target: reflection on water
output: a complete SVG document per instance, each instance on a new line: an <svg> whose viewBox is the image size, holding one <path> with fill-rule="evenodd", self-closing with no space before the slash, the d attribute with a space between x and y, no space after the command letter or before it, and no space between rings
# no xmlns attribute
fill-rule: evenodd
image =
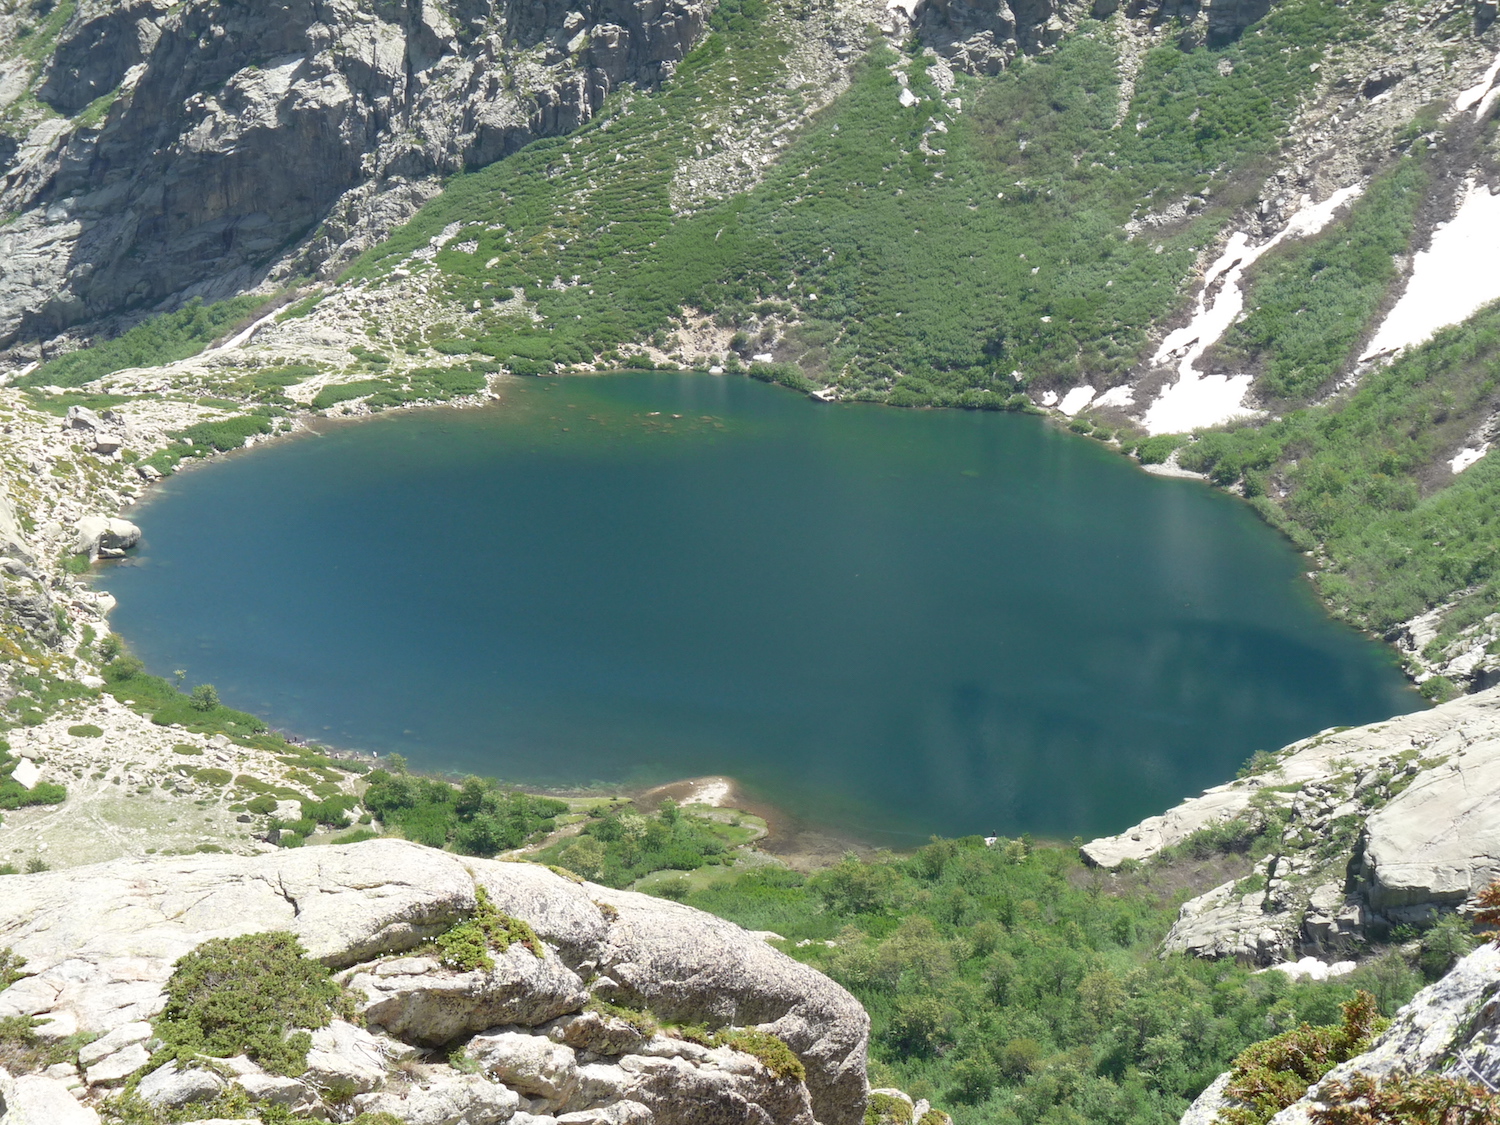
<svg viewBox="0 0 1500 1125"><path fill-rule="evenodd" d="M390 415L183 474L138 515L147 535L140 565L106 572L104 582L121 600L115 623L154 669L188 668L190 682L215 682L225 700L308 737L409 756L416 764L571 784L725 773L793 813L895 841L979 831L1067 836L1115 830L1230 775L1248 755L1332 725L1370 721L1421 706L1381 647L1327 620L1298 576L1299 558L1243 505L1193 482L1148 478L1106 450L1023 417L829 406L741 379L663 374L514 382L495 408Z"/></svg>

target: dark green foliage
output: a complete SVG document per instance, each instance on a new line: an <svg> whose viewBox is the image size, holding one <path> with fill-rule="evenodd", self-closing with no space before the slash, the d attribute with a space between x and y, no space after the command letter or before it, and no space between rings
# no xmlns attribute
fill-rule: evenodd
<svg viewBox="0 0 1500 1125"><path fill-rule="evenodd" d="M504 952L513 944L520 943L541 959L545 954L539 938L527 923L500 912L494 905L483 887L476 887L476 906L472 915L438 937L436 941L445 963L465 971L495 968L491 952Z"/></svg>
<svg viewBox="0 0 1500 1125"><path fill-rule="evenodd" d="M456 178L416 219L354 264L353 276L377 276L455 221L466 228L436 256L433 283L461 304L487 310L464 328L435 327L428 341L444 353L489 355L519 373L619 356L640 341L670 332L685 307L714 313L726 326L773 314L797 320L784 348L807 374L890 404L1014 408L1018 379L1060 383L1125 371L1137 360L1149 325L1181 300L1179 285L1199 250L1256 187L1256 160L1270 151L1306 89L1323 46L1359 30L1364 1L1345 7L1320 0L1283 4L1241 41L1222 50L1158 48L1145 55L1124 127L1115 128L1118 90L1115 55L1100 26L1087 25L1044 59L1023 62L997 78L963 83L963 113L945 112L922 64L907 68L912 90L927 100L912 108L899 106L894 55L878 50L837 103L814 120L752 191L677 215L669 195L678 161L714 139L707 122L726 99L751 105L783 85L782 43L745 0L716 14L720 29L688 57L662 92L632 100L627 113L605 112L572 137L543 140L482 171ZM1202 213L1152 238L1127 239L1122 226L1137 212L1202 188L1211 192ZM493 306L521 289L542 322ZM946 134L928 132L935 110L948 122Z"/></svg>
<svg viewBox="0 0 1500 1125"><path fill-rule="evenodd" d="M161 1016L152 1022L156 1034L165 1044L151 1062L157 1066L172 1058L187 1062L201 1055L224 1058L245 1054L273 1073L293 1076L303 1073L311 1041L307 1032L291 1029L324 1027L337 1015L347 1015L351 1006L325 966L307 957L296 937L288 933L263 933L208 941L179 960L166 986L167 1002Z"/></svg>
<svg viewBox="0 0 1500 1125"><path fill-rule="evenodd" d="M1477 946L1478 940L1468 919L1454 914L1449 914L1438 920L1422 936L1420 944L1419 965L1429 981L1435 981L1442 977L1460 960Z"/></svg>
<svg viewBox="0 0 1500 1125"><path fill-rule="evenodd" d="M503 789L491 779L469 778L460 786L376 768L367 775L370 784L364 795L364 805L387 826L407 838L437 848L451 844L458 852L486 856L517 847L554 829L555 817L568 810L565 802Z"/></svg>
<svg viewBox="0 0 1500 1125"><path fill-rule="evenodd" d="M5 751L0 751L0 809L11 810L30 806L63 803L68 795L64 786L40 780L30 791L13 778L13 772L21 760Z"/></svg>
<svg viewBox="0 0 1500 1125"><path fill-rule="evenodd" d="M937 840L908 859L846 860L811 877L780 868L758 868L689 893L686 902L756 930L773 930L789 939L788 952L826 971L856 995L872 1015L873 1084L897 1086L950 1107L959 1125L1037 1125L1042 1122L1102 1122L1120 1125L1174 1125L1189 1101L1249 1046L1305 1022L1315 1026L1339 1020L1340 1006L1364 988L1388 1014L1420 988L1424 978L1394 955L1336 981L1296 983L1235 964L1157 955L1157 945L1176 916L1178 899L1160 899L1146 881L1087 870L1072 849L964 840Z"/></svg>
<svg viewBox="0 0 1500 1125"><path fill-rule="evenodd" d="M21 381L18 385L76 387L123 368L157 366L193 356L265 303L265 297L249 296L227 300L206 306L196 299L178 311L157 316L143 322L117 338L50 360Z"/></svg>
<svg viewBox="0 0 1500 1125"><path fill-rule="evenodd" d="M138 396L76 394L48 395L34 389L30 389L25 392L28 404L35 408L59 417L65 417L68 409L75 405L99 412L133 400Z"/></svg>
<svg viewBox="0 0 1500 1125"><path fill-rule="evenodd" d="M1344 1004L1340 1024L1313 1028L1306 1023L1247 1049L1235 1060L1225 1095L1237 1103L1219 1113L1220 1125L1265 1125L1272 1117L1301 1098L1311 1086L1335 1066L1363 1052L1390 1021L1380 1018L1375 997L1362 990Z"/></svg>
<svg viewBox="0 0 1500 1125"><path fill-rule="evenodd" d="M1259 262L1247 284L1248 315L1229 329L1221 346L1222 362L1235 367L1254 364L1264 370L1256 389L1273 399L1306 399L1341 372L1373 319L1396 273L1394 257L1408 251L1417 209L1428 181L1421 148L1381 178L1351 207L1349 215L1318 236Z"/></svg>
<svg viewBox="0 0 1500 1125"><path fill-rule="evenodd" d="M417 402L442 401L482 391L486 384L485 362L480 361L459 367L423 367L414 369L404 374L332 385L323 388L312 401L313 409L325 409L343 402L364 397L368 406L375 410ZM381 357L377 367L389 362ZM365 362L370 363L373 357L366 355Z"/></svg>
<svg viewBox="0 0 1500 1125"><path fill-rule="evenodd" d="M657 815L647 817L628 805L612 809L584 827L578 839L555 844L538 855L538 861L564 866L607 886L624 887L647 873L662 870L693 870L727 858L730 846L722 825L706 819L682 813L668 801Z"/></svg>
<svg viewBox="0 0 1500 1125"><path fill-rule="evenodd" d="M1443 471L1431 482L1428 469L1463 440L1500 392L1500 308L1491 307L1365 377L1356 391L1325 406L1297 410L1278 420L1225 432L1209 432L1179 454L1180 463L1226 485L1243 481L1261 513L1305 548L1322 545L1329 565L1315 579L1336 612L1361 626L1380 632L1466 589L1474 588L1461 608L1470 621L1495 610L1500 559L1500 459L1486 456L1456 478ZM1269 479L1279 486L1272 492L1260 486Z"/></svg>
<svg viewBox="0 0 1500 1125"><path fill-rule="evenodd" d="M219 452L227 452L241 448L249 437L270 432L271 424L267 418L254 414L235 416L215 421L198 423L172 436L187 439L193 446L204 446Z"/></svg>

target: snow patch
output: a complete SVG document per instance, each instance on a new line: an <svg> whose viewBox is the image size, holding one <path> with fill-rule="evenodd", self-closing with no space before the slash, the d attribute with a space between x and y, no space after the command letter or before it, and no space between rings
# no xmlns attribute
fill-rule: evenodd
<svg viewBox="0 0 1500 1125"><path fill-rule="evenodd" d="M1081 386L1069 390L1062 400L1058 408L1061 413L1070 417L1077 414L1093 400L1095 393L1094 388L1087 386Z"/></svg>
<svg viewBox="0 0 1500 1125"><path fill-rule="evenodd" d="M1500 298L1500 270L1495 270L1495 247L1500 244L1500 196L1492 196L1484 185L1470 184L1456 216L1432 236L1430 248L1415 255L1411 277L1404 293L1379 328L1362 359L1366 360L1425 342L1438 330L1464 321L1484 305Z"/></svg>
<svg viewBox="0 0 1500 1125"><path fill-rule="evenodd" d="M1134 404L1134 392L1132 387L1128 385L1121 385L1110 389L1099 395L1093 402L1094 407L1114 407L1121 408L1128 407Z"/></svg>
<svg viewBox="0 0 1500 1125"><path fill-rule="evenodd" d="M1259 972L1281 972L1293 980L1304 979L1315 981L1322 981L1352 973L1357 966L1355 961L1343 961L1331 963L1325 963L1310 955L1298 961L1279 964L1269 967Z"/></svg>
<svg viewBox="0 0 1500 1125"><path fill-rule="evenodd" d="M1462 113L1478 104L1490 91L1500 73L1500 53L1478 83L1458 95L1454 103L1454 113Z"/></svg>
<svg viewBox="0 0 1500 1125"><path fill-rule="evenodd" d="M1142 419L1151 434L1179 432L1210 426L1257 413L1241 405L1253 379L1247 375L1203 375L1194 367L1206 350L1220 339L1244 308L1244 295L1240 286L1245 270L1267 252L1289 237L1304 237L1317 233L1332 220L1339 209L1362 194L1363 185L1355 184L1340 190L1316 205L1304 194L1300 207L1281 231L1260 246L1252 246L1244 231L1234 233L1220 258L1207 270L1191 323L1167 335L1153 359L1159 365L1177 357L1179 381L1164 389Z"/></svg>
<svg viewBox="0 0 1500 1125"><path fill-rule="evenodd" d="M1488 450L1488 444L1480 448L1467 448L1463 449L1449 461L1451 472L1456 475L1462 472L1483 458Z"/></svg>

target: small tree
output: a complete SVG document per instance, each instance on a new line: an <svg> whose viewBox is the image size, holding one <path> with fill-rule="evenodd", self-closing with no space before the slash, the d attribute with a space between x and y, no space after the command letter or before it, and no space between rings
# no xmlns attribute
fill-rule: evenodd
<svg viewBox="0 0 1500 1125"><path fill-rule="evenodd" d="M197 711L206 713L212 711L218 707L220 703L216 688L211 684L198 684L193 690L190 697L191 706Z"/></svg>

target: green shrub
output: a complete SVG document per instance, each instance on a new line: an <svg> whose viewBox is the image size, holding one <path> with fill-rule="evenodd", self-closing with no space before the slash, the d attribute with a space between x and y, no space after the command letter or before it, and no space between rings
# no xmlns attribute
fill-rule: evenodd
<svg viewBox="0 0 1500 1125"><path fill-rule="evenodd" d="M495 968L491 952L505 952L512 944L521 943L540 959L544 956L543 946L535 933L527 923L504 914L495 907L483 887L476 887L476 906L472 915L438 937L436 941L445 963L465 971Z"/></svg>
<svg viewBox="0 0 1500 1125"><path fill-rule="evenodd" d="M74 737L93 738L101 737L104 733L101 727L90 724L79 724L68 727L68 733Z"/></svg>
<svg viewBox="0 0 1500 1125"><path fill-rule="evenodd" d="M905 1101L892 1095L880 1093L872 1093L867 1102L862 1125L912 1125L913 1117L912 1106Z"/></svg>
<svg viewBox="0 0 1500 1125"><path fill-rule="evenodd" d="M207 941L179 960L166 986L167 1004L152 1026L164 1045L151 1060L154 1067L174 1058L186 1064L203 1055L222 1058L245 1054L272 1073L293 1076L303 1073L311 1040L306 1030L325 1027L333 1017L351 1014L351 1004L324 965L308 957L295 936L288 933L263 933Z"/></svg>
<svg viewBox="0 0 1500 1125"><path fill-rule="evenodd" d="M236 416L214 421L197 423L171 436L187 439L195 447L204 447L221 452L229 452L243 447L247 438L271 432L271 422L262 415L249 414Z"/></svg>
<svg viewBox="0 0 1500 1125"><path fill-rule="evenodd" d="M782 1039L771 1033L749 1028L743 1029L724 1029L713 1035L714 1046L727 1046L753 1056L779 1080L790 1079L800 1082L806 1080L806 1070L801 1060Z"/></svg>
<svg viewBox="0 0 1500 1125"><path fill-rule="evenodd" d="M259 815L268 815L275 812L278 802L275 797L264 795L250 799L246 804L247 811Z"/></svg>
<svg viewBox="0 0 1500 1125"><path fill-rule="evenodd" d="M406 838L429 846L443 847L451 843L460 853L490 856L551 833L556 817L567 810L566 802L504 790L495 781L469 777L458 788L445 782L377 769L367 773L369 784L362 799L366 808L386 825Z"/></svg>
<svg viewBox="0 0 1500 1125"><path fill-rule="evenodd" d="M62 804L68 795L64 786L50 782L40 781L28 790L13 778L13 773L20 760L5 751L0 751L0 810L10 810L39 805Z"/></svg>

